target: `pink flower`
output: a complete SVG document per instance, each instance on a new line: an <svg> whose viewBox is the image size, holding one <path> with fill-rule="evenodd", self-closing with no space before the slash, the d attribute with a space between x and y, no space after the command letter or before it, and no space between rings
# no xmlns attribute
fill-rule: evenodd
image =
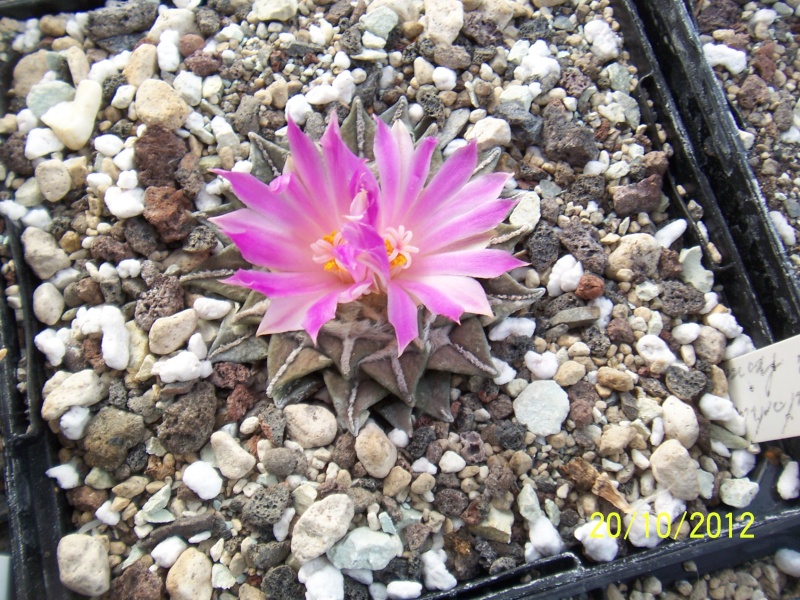
<svg viewBox="0 0 800 600"><path fill-rule="evenodd" d="M425 186L436 138L424 138L415 149L407 128L398 121L391 129L378 119L374 150L380 185L363 160L356 157L342 141L335 117L321 139L321 150L291 121L287 127L291 156L284 173L267 186L248 174L220 172L247 208L212 219L239 248L244 258L262 270L240 270L225 282L259 291L272 300L257 333L264 334L305 329L315 342L321 327L335 316L337 306L372 293L387 294L388 318L395 330L400 354L418 334L418 306L424 306L430 311L457 322L465 312L488 315L492 313L483 288L474 278L491 278L524 264L504 251L486 248L492 236L491 230L505 218L514 201L497 198L509 175L497 172L470 180L477 162L477 149L474 142L456 151Z"/></svg>

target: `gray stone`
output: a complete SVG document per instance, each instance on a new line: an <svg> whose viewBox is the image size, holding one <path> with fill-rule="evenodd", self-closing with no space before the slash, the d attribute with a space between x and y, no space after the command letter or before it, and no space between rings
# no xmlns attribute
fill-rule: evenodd
<svg viewBox="0 0 800 600"><path fill-rule="evenodd" d="M551 328L563 324L567 325L570 329L591 324L598 319L600 315L600 311L598 307L593 306L591 307L579 307L567 309L560 311L553 316L550 322Z"/></svg>
<svg viewBox="0 0 800 600"><path fill-rule="evenodd" d="M566 392L554 381L546 380L543 381L536 381L528 385L513 402L514 413L518 420L536 435L543 436L558 434L569 413L569 400Z"/></svg>
<svg viewBox="0 0 800 600"><path fill-rule="evenodd" d="M21 237L24 248L25 259L38 278L44 280L50 278L57 272L70 266L70 261L66 253L60 248L52 235L40 229L33 227L27 227Z"/></svg>
<svg viewBox="0 0 800 600"><path fill-rule="evenodd" d="M72 86L65 82L56 80L40 83L32 87L26 98L27 108L31 110L37 118L41 118L50 108L61 102L74 100L75 94L75 90Z"/></svg>
<svg viewBox="0 0 800 600"><path fill-rule="evenodd" d="M311 505L298 520L294 526L291 545L292 552L299 562L305 563L325 553L339 540L347 533L349 525L354 515L354 503L348 495L342 494L333 494Z"/></svg>
<svg viewBox="0 0 800 600"><path fill-rule="evenodd" d="M333 546L327 553L328 558L334 566L340 569L361 569L380 570L385 568L392 559L403 554L403 545L399 537L376 531L372 531L369 527L359 527L350 532L347 536Z"/></svg>

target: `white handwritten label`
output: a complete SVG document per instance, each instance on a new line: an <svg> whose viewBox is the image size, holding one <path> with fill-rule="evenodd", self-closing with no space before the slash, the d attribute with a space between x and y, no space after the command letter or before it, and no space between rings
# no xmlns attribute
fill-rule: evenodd
<svg viewBox="0 0 800 600"><path fill-rule="evenodd" d="M800 336L796 336L726 362L721 365L727 376L731 400L745 419L748 439L755 443L800 436Z"/></svg>

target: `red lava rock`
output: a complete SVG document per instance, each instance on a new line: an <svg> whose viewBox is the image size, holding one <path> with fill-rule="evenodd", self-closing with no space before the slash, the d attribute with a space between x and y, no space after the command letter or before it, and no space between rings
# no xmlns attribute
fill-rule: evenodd
<svg viewBox="0 0 800 600"><path fill-rule="evenodd" d="M179 40L179 50L182 56L187 57L202 49L205 45L205 40L199 35L190 33L182 36Z"/></svg>
<svg viewBox="0 0 800 600"><path fill-rule="evenodd" d="M192 228L191 217L188 211L190 205L183 192L167 186L159 187L151 186L146 189L144 198L145 206L143 214L144 218L155 227L163 241L168 243L183 240L188 236Z"/></svg>
<svg viewBox="0 0 800 600"><path fill-rule="evenodd" d="M589 273L585 273L579 281L578 286L575 292L576 296L584 300L590 300L595 299L603 295L605 287L604 280L596 275Z"/></svg>
<svg viewBox="0 0 800 600"><path fill-rule="evenodd" d="M233 389L239 384L245 383L249 378L251 374L249 368L242 364L226 362L215 363L212 374L208 380L216 386L226 389Z"/></svg>
<svg viewBox="0 0 800 600"><path fill-rule="evenodd" d="M613 195L613 206L618 216L623 217L642 212L651 212L657 209L661 203L662 178L658 175L651 175L642 181L617 188Z"/></svg>
<svg viewBox="0 0 800 600"><path fill-rule="evenodd" d="M662 249L659 259L658 269L662 279L670 279L677 278L682 272L683 267L679 260L679 253L670 249Z"/></svg>
<svg viewBox="0 0 800 600"><path fill-rule="evenodd" d="M91 248L91 253L93 258L115 263L127 259L133 258L137 255L127 243L119 241L107 235L100 235L95 238Z"/></svg>
<svg viewBox="0 0 800 600"><path fill-rule="evenodd" d="M252 408L256 401L256 398L245 385L237 384L227 399L227 421L237 421L243 417L250 408Z"/></svg>
<svg viewBox="0 0 800 600"><path fill-rule="evenodd" d="M766 103L769 98L769 90L766 81L757 75L753 74L746 77L742 83L737 97L740 106L748 110L752 110L756 105Z"/></svg>
<svg viewBox="0 0 800 600"><path fill-rule="evenodd" d="M176 171L187 150L185 142L179 137L161 125L150 125L134 146L135 159L138 169L138 178L142 187L174 185Z"/></svg>
<svg viewBox="0 0 800 600"><path fill-rule="evenodd" d="M593 415L592 406L584 400L577 400L571 404L568 417L575 423L576 428L582 428L592 423L593 421Z"/></svg>
<svg viewBox="0 0 800 600"><path fill-rule="evenodd" d="M754 52L755 57L752 64L754 68L765 82L770 83L774 76L777 69L776 63L773 57L775 46L775 41L769 41L765 43Z"/></svg>
<svg viewBox="0 0 800 600"><path fill-rule="evenodd" d="M186 58L184 62L187 68L197 75L204 77L211 75L218 72L222 65L222 59L216 54L205 53L198 51Z"/></svg>
<svg viewBox="0 0 800 600"><path fill-rule="evenodd" d="M666 155L663 151L652 151L645 154L642 158L642 163L648 176L655 174L663 177L668 169L668 159Z"/></svg>
<svg viewBox="0 0 800 600"><path fill-rule="evenodd" d="M89 337L82 341L83 354L85 359L94 371L100 374L108 370L102 355L101 342L98 338Z"/></svg>
<svg viewBox="0 0 800 600"><path fill-rule="evenodd" d="M10 170L22 176L29 176L33 175L34 171L33 163L25 156L24 151L26 143L26 134L15 132L4 142L0 146L0 161Z"/></svg>
<svg viewBox="0 0 800 600"><path fill-rule="evenodd" d="M606 329L607 335L611 341L617 344L623 343L632 344L634 340L633 330L627 320L618 318L614 318L609 323Z"/></svg>
<svg viewBox="0 0 800 600"><path fill-rule="evenodd" d="M162 600L166 598L164 580L153 572L141 560L136 562L128 568L118 577L112 581L110 596L118 600Z"/></svg>

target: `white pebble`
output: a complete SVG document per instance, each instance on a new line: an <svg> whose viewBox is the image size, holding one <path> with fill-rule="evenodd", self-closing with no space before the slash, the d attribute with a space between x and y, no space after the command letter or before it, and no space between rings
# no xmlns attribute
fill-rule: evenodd
<svg viewBox="0 0 800 600"><path fill-rule="evenodd" d="M707 316L706 321L708 325L720 331L725 334L727 338L732 339L742 334L743 330L732 313L715 313Z"/></svg>
<svg viewBox="0 0 800 600"><path fill-rule="evenodd" d="M66 490L78 487L82 482L80 474L77 468L72 463L67 463L50 468L46 471L46 475L56 480L59 487Z"/></svg>
<svg viewBox="0 0 800 600"><path fill-rule="evenodd" d="M95 516L103 523L112 527L117 525L121 518L120 512L111 510L112 501L107 499L95 512Z"/></svg>
<svg viewBox="0 0 800 600"><path fill-rule="evenodd" d="M135 259L125 259L120 262L116 268L117 273L120 278L137 278L141 271L141 263Z"/></svg>
<svg viewBox="0 0 800 600"><path fill-rule="evenodd" d="M338 100L339 96L338 90L331 85L320 85L310 89L306 94L305 98L310 105L325 105Z"/></svg>
<svg viewBox="0 0 800 600"><path fill-rule="evenodd" d="M150 553L155 563L162 568L169 568L173 566L183 552L188 548L188 544L184 540L177 536L172 536L157 544Z"/></svg>
<svg viewBox="0 0 800 600"><path fill-rule="evenodd" d="M0 202L0 213L15 221L19 221L21 219L27 214L28 209L25 207L12 200L4 200Z"/></svg>
<svg viewBox="0 0 800 600"><path fill-rule="evenodd" d="M583 268L581 263L571 254L567 254L559 259L553 266L549 278L547 286L547 290L550 297L560 296L563 292L573 291L577 289L578 283L583 274Z"/></svg>
<svg viewBox="0 0 800 600"><path fill-rule="evenodd" d="M386 588L389 600L410 600L419 597L422 592L422 584L414 581L393 581L388 584Z"/></svg>
<svg viewBox="0 0 800 600"><path fill-rule="evenodd" d="M550 379L555 375L558 370L559 365L556 355L552 352L547 351L542 354L539 354L533 351L528 351L524 358L525 365L536 378L542 380Z"/></svg>
<svg viewBox="0 0 800 600"><path fill-rule="evenodd" d="M673 221L657 231L654 237L663 248L668 248L687 230L687 221L684 219L679 219L674 221Z"/></svg>
<svg viewBox="0 0 800 600"><path fill-rule="evenodd" d="M76 440L80 439L84 436L85 430L92 416L91 412L87 407L81 406L73 406L62 415L59 421L59 428L65 437L70 440Z"/></svg>
<svg viewBox="0 0 800 600"><path fill-rule="evenodd" d="M187 344L187 350L195 355L201 361L206 359L208 350L201 333L197 332L191 336Z"/></svg>
<svg viewBox="0 0 800 600"><path fill-rule="evenodd" d="M466 467L466 463L465 459L455 452L448 450L443 455L439 462L439 467L443 473L457 473Z"/></svg>
<svg viewBox="0 0 800 600"><path fill-rule="evenodd" d="M115 135L111 134L106 134L97 137L94 141L94 146L97 151L109 157L114 157L122 150L124 143L122 139Z"/></svg>
<svg viewBox="0 0 800 600"><path fill-rule="evenodd" d="M64 149L64 145L52 130L48 128L33 128L28 134L26 141L24 153L26 158L30 160L46 156L54 152L60 151Z"/></svg>
<svg viewBox="0 0 800 600"><path fill-rule="evenodd" d="M199 497L204 500L209 500L214 498L219 495L222 489L223 481L217 470L207 462L201 461L197 461L185 467L182 482Z"/></svg>
<svg viewBox="0 0 800 600"><path fill-rule="evenodd" d="M780 496L785 500L796 499L800 494L800 469L797 461L790 461L785 466L777 482L777 490Z"/></svg>
<svg viewBox="0 0 800 600"><path fill-rule="evenodd" d="M230 312L232 305L229 301L210 298L200 297L195 300L193 307L197 312L199 318L207 320L217 320L222 318Z"/></svg>
<svg viewBox="0 0 800 600"><path fill-rule="evenodd" d="M457 81L457 73L453 70L449 68L439 66L434 69L432 79L433 77L433 82L437 89L444 91L450 91L455 88Z"/></svg>
<svg viewBox="0 0 800 600"><path fill-rule="evenodd" d="M723 355L724 360L730 360L757 350L751 338L745 334L741 334L734 338L728 345L725 350L724 357Z"/></svg>
<svg viewBox="0 0 800 600"><path fill-rule="evenodd" d="M91 67L88 75L88 79L95 81L98 83L102 84L104 80L111 76L118 74L118 69L112 60L106 59L94 63Z"/></svg>
<svg viewBox="0 0 800 600"><path fill-rule="evenodd" d="M173 80L173 87L185 102L191 106L197 106L202 100L202 89L203 81L201 77L189 71L183 71Z"/></svg>
<svg viewBox="0 0 800 600"><path fill-rule="evenodd" d="M337 75L332 84L338 95L338 100L344 103L348 104L351 102L356 89L356 85L352 75L349 71L344 71Z"/></svg>
<svg viewBox="0 0 800 600"><path fill-rule="evenodd" d="M792 577L800 577L800 553L795 550L787 548L784 548L777 551L775 555L775 564L780 571Z"/></svg>
<svg viewBox="0 0 800 600"><path fill-rule="evenodd" d="M574 535L583 545L585 554L590 558L598 562L610 562L616 557L618 550L618 545L615 537L611 537L606 521L601 519L589 521L575 530Z"/></svg>
<svg viewBox="0 0 800 600"><path fill-rule="evenodd" d="M702 396L698 404L701 412L707 419L718 421L726 421L735 418L738 414L731 400L722 397L707 393Z"/></svg>
<svg viewBox="0 0 800 600"><path fill-rule="evenodd" d="M553 556L563 551L564 547L564 543L558 531L545 514L541 514L529 524L529 540L533 548L540 557L545 556Z"/></svg>
<svg viewBox="0 0 800 600"><path fill-rule="evenodd" d="M32 208L22 219L22 223L27 227L35 227L41 229L45 229L53 222L46 208Z"/></svg>
<svg viewBox="0 0 800 600"><path fill-rule="evenodd" d="M516 371L507 363L499 359L492 357L493 364L498 374L493 380L496 385L504 385L514 379L516 375Z"/></svg>
<svg viewBox="0 0 800 600"><path fill-rule="evenodd" d="M491 330L488 336L491 341L499 341L504 340L511 336L520 336L531 337L534 335L536 324L535 320L528 318L517 318L507 317L501 321Z"/></svg>
<svg viewBox="0 0 800 600"><path fill-rule="evenodd" d="M53 328L49 328L43 330L34 337L34 343L38 350L44 354L48 361L53 366L59 366L61 363L66 353L66 342Z"/></svg>
<svg viewBox="0 0 800 600"><path fill-rule="evenodd" d="M122 110L126 110L134 100L137 88L132 85L121 85L116 91L111 103L112 107Z"/></svg>
<svg viewBox="0 0 800 600"><path fill-rule="evenodd" d="M778 211L770 211L769 216L778 234L786 246L792 246L796 245L797 241L795 229L790 224L782 213Z"/></svg>
<svg viewBox="0 0 800 600"><path fill-rule="evenodd" d="M114 157L113 162L121 171L133 170L135 167L134 148L125 148Z"/></svg>
<svg viewBox="0 0 800 600"><path fill-rule="evenodd" d="M335 53L332 65L341 69L347 69L350 67L351 63L349 56L343 51L340 50Z"/></svg>
<svg viewBox="0 0 800 600"><path fill-rule="evenodd" d="M297 574L298 581L306 586L306 600L344 600L344 580L340 570L333 566L324 555L302 564Z"/></svg>
<svg viewBox="0 0 800 600"><path fill-rule="evenodd" d="M444 591L452 589L457 586L457 581L453 575L446 569L446 553L442 550L429 550L420 556L422 567L423 581L427 590L440 590Z"/></svg>
<svg viewBox="0 0 800 600"><path fill-rule="evenodd" d="M127 368L129 359L129 343L130 335L125 326L125 319L120 309L112 305L106 305L99 307L80 307L72 324L73 328L77 328L85 335L101 332L102 336L101 348L103 359L106 365L113 369L123 370Z"/></svg>
<svg viewBox="0 0 800 600"><path fill-rule="evenodd" d="M756 456L744 449L736 449L738 450L733 450L730 463L730 470L733 476L737 478L745 477L756 465Z"/></svg>
<svg viewBox="0 0 800 600"><path fill-rule="evenodd" d="M619 54L619 45L620 41L617 35L613 32L608 24L604 20L595 19L587 23L584 27L584 37L591 45L591 51L602 63L617 57Z"/></svg>
<svg viewBox="0 0 800 600"><path fill-rule="evenodd" d="M292 506L285 509L278 522L273 525L273 534L276 540L280 542L286 539L288 535L291 522L296 512Z"/></svg>
<svg viewBox="0 0 800 600"><path fill-rule="evenodd" d="M211 363L207 361L200 361L196 355L188 351L183 351L178 354L164 361L160 361L154 364L152 368L152 374L160 377L162 382L166 383L170 383L178 381L191 381L195 379L208 377L211 373L213 369Z"/></svg>
<svg viewBox="0 0 800 600"><path fill-rule="evenodd" d="M411 467L413 472L426 472L432 475L436 475L438 471L436 466L431 463L427 458L421 457L412 463Z"/></svg>
<svg viewBox="0 0 800 600"><path fill-rule="evenodd" d="M307 119L313 111L312 107L306 97L300 94L298 94L289 98L285 107L285 114L287 119L292 119L297 125L304 125Z"/></svg>
<svg viewBox="0 0 800 600"><path fill-rule="evenodd" d="M676 342L682 345L690 344L696 340L702 328L700 324L694 323L685 323L672 328L671 333Z"/></svg>
<svg viewBox="0 0 800 600"><path fill-rule="evenodd" d="M637 341L636 348L640 355L649 366L658 361L664 365L664 369L675 362L676 358L669 348L664 340L654 335L645 335Z"/></svg>
<svg viewBox="0 0 800 600"><path fill-rule="evenodd" d="M722 44L717 45L710 43L706 43L703 47L704 54L709 64L713 67L721 65L734 75L741 73L747 66L747 56L746 52L734 49Z"/></svg>
<svg viewBox="0 0 800 600"><path fill-rule="evenodd" d="M135 189L138 185L138 173L134 170L128 170L126 171L121 171L118 177L117 182L117 187L124 190L130 190Z"/></svg>
<svg viewBox="0 0 800 600"><path fill-rule="evenodd" d="M404 448L408 446L410 440L408 434L404 431L400 429L395 428L388 433L387 436L394 445L399 448Z"/></svg>

